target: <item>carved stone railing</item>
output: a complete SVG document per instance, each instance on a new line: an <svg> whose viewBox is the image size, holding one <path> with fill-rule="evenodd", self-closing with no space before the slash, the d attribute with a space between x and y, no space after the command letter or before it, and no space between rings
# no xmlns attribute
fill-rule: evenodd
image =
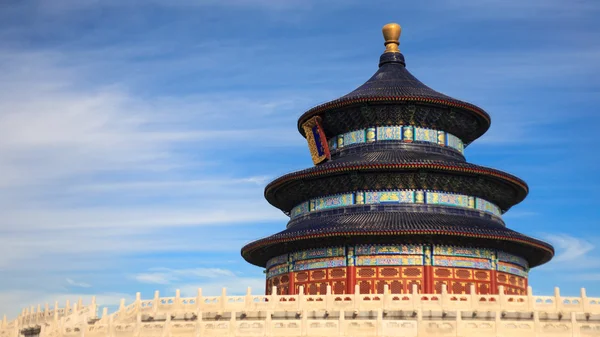
<svg viewBox="0 0 600 337"><path fill-rule="evenodd" d="M48 306L25 310L11 323L4 318L0 327L0 337L19 337L28 329L40 327L40 336L93 336L112 337L141 336L307 336L316 335L339 336L501 336L600 336L600 298L588 298L583 288L580 297L562 297L557 287L554 296L533 296L530 287L526 296L504 295L502 287L499 295L476 295L473 288L470 295L449 295L444 287L441 294L419 294L415 286L411 294L390 294L386 285L383 294L334 295L329 287L325 295L253 295L249 289L244 296L227 296L225 288L220 296L203 296L200 288L196 297L181 297L178 289L173 297L161 297L157 291L153 299L142 300L139 292L134 302L126 306L123 298L117 311L111 314L104 307L101 318L97 317L95 299L87 306L83 306L80 300L77 304L49 310Z"/></svg>

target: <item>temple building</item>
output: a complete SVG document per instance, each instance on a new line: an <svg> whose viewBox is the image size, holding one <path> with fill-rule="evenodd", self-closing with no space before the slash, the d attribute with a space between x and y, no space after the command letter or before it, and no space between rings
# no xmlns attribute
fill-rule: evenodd
<svg viewBox="0 0 600 337"><path fill-rule="evenodd" d="M507 228L501 216L528 195L528 186L524 181L505 172L468 163L463 155L467 146L484 134L490 126L490 116L481 108L434 91L414 77L406 68L405 58L399 50L400 25L388 24L383 29L386 50L379 59L379 69L368 81L347 95L308 110L298 119L298 130L307 140L314 167L282 176L265 187L265 198L291 218L284 231L245 245L241 254L248 262L266 269L267 295L275 286L279 295L298 294L301 285L307 295L324 294L329 286L334 294L383 293L385 284L391 293L409 293L416 284L420 293L442 293L443 284L449 293L460 294L470 293L471 285L478 294L496 294L501 285L507 294L526 295L529 269L550 261L554 253L553 246Z"/></svg>

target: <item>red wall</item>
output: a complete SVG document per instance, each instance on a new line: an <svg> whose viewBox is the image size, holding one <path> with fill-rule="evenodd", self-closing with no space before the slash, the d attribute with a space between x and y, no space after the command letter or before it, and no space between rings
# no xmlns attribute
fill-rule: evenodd
<svg viewBox="0 0 600 337"><path fill-rule="evenodd" d="M504 286L506 294L525 295L527 288L527 278L492 270L487 270L460 268L421 266L367 266L363 267L348 267L332 268L293 272L268 278L266 286L267 294L271 294L271 287L276 285L278 294L297 294L300 286L304 286L305 294L317 295L326 293L327 285L330 285L334 294L354 294L354 284L359 284L360 293L383 293L384 285L388 285L391 293L411 293L412 285L416 284L420 293L441 293L442 284L446 284L448 293L459 294L470 294L470 284L475 284L477 293L484 294L497 293L500 285Z"/></svg>

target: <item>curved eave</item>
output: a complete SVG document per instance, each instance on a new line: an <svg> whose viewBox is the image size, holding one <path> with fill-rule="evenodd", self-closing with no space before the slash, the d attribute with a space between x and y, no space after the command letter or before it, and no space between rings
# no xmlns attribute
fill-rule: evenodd
<svg viewBox="0 0 600 337"><path fill-rule="evenodd" d="M453 99L446 99L412 96L365 96L363 97L341 98L319 105L308 110L299 118L297 127L302 136L306 138L302 125L307 120L314 116L323 114L328 111L342 108L357 104L380 103L390 103L405 102L433 104L445 107L450 107L459 108L474 113L477 117L483 121L479 130L477 138L484 134L489 129L491 122L491 118L484 110L472 104ZM465 142L468 144L473 140Z"/></svg>
<svg viewBox="0 0 600 337"><path fill-rule="evenodd" d="M246 261L260 267L265 267L267 258L256 258L252 256L256 251L270 247L295 242L295 247L304 246L299 244L299 241L312 240L323 240L327 238L333 238L337 237L341 239L345 238L373 236L382 237L390 236L407 238L411 237L436 236L451 237L459 239L464 238L483 240L493 240L513 243L533 247L541 252L542 257L536 260L531 260L530 256L525 257L532 267L538 266L550 261L554 254L554 250L552 246L532 240L521 239L498 235L476 234L458 230L394 230L350 231L331 233L313 233L291 237L277 238L270 237L255 241L243 247L241 251L242 255Z"/></svg>
<svg viewBox="0 0 600 337"><path fill-rule="evenodd" d="M481 175L500 180L513 186L516 190L520 192L515 204L521 202L527 195L529 191L528 185L522 180L512 175L501 171L465 163L460 163L446 162L442 163L428 162L408 162L408 163L372 164L368 163L364 164L334 164L328 167L319 166L288 174L281 177L268 184L265 188L264 196L275 207L279 207L273 203L270 197L273 191L290 182L306 179L310 179L356 171L362 171L366 172L377 171L398 171L429 170L460 174ZM289 212L291 209L281 209L285 212Z"/></svg>

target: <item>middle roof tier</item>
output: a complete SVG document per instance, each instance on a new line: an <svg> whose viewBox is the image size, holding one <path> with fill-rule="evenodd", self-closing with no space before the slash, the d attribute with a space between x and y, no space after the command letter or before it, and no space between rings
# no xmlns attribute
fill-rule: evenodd
<svg viewBox="0 0 600 337"><path fill-rule="evenodd" d="M265 197L270 204L289 214L294 207L311 199L335 194L374 190L398 190L402 189L427 190L460 194L483 199L497 206L504 212L522 201L528 194L528 185L517 177L501 171L460 161L452 161L437 159L419 159L420 155L414 155L409 152L389 151L363 152L361 151L343 156L327 163L285 175L268 184L265 189Z"/></svg>

